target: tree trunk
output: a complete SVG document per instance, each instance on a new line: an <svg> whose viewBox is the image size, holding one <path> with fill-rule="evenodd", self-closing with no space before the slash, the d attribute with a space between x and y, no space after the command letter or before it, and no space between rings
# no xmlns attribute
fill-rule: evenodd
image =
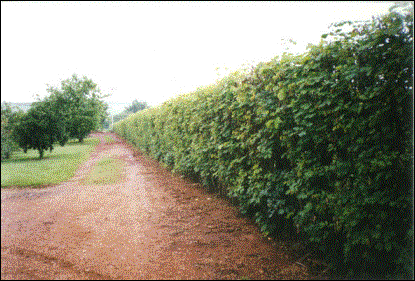
<svg viewBox="0 0 415 281"><path fill-rule="evenodd" d="M43 155L44 151L43 149L38 149L39 154L39 158L40 160L43 159Z"/></svg>

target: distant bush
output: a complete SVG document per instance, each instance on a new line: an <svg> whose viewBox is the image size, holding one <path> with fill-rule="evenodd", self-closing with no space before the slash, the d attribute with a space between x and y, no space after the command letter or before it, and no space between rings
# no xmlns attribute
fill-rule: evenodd
<svg viewBox="0 0 415 281"><path fill-rule="evenodd" d="M14 140L13 141L12 135L14 128L15 124L16 124L19 117L22 113L22 111L14 109L12 107L10 104L3 102L1 106L1 160L9 159L14 151L18 149L18 146Z"/></svg>
<svg viewBox="0 0 415 281"><path fill-rule="evenodd" d="M287 55L259 65L248 75L230 76L216 84L166 102L161 106L139 112L114 125L116 132L157 159L171 166L173 170L199 180L206 186L226 193L238 199L242 211L254 217L265 233L272 235L299 233L337 269L343 271L347 268L350 276L385 277L390 275L407 277L413 275L413 231L411 211L411 173L413 149L411 141L411 109L413 86L413 17L390 13L389 15L366 24L347 22L335 25L332 33L323 36L321 44L310 48L308 52L297 56Z"/></svg>
<svg viewBox="0 0 415 281"><path fill-rule="evenodd" d="M9 159L13 151L15 146L13 141L12 140L10 131L6 130L6 127L8 123L9 122L1 120L1 159Z"/></svg>

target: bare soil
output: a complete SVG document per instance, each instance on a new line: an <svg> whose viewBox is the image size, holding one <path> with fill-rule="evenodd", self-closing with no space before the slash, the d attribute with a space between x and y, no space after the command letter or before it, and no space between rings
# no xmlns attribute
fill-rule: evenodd
<svg viewBox="0 0 415 281"><path fill-rule="evenodd" d="M95 133L100 139L100 143L89 159L78 170L72 179L64 183L39 189L21 188L1 189L1 279L290 279L308 279L313 277L304 264L298 261L300 255L289 241L274 241L263 236L254 222L239 214L238 209L224 199L209 193L196 184L171 173L153 160L139 153L114 134ZM117 184L101 185L83 185L82 181L97 161L108 156L125 161L123 180ZM107 145L104 135L110 136L117 141Z"/></svg>

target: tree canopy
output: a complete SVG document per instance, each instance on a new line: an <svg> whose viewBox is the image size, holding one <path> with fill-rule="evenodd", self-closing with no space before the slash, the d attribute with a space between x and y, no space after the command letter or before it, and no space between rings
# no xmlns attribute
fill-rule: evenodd
<svg viewBox="0 0 415 281"><path fill-rule="evenodd" d="M55 143L58 142L61 146L65 145L69 138L66 123L64 116L60 110L57 110L57 107L49 97L44 100L33 103L27 113L23 115L17 123L14 129L13 134L14 139L23 150L26 153L28 149L34 149L38 150L40 159L42 159L46 149L52 151Z"/></svg>
<svg viewBox="0 0 415 281"><path fill-rule="evenodd" d="M71 138L75 138L82 142L85 137L92 131L100 128L108 115L107 111L108 105L103 100L104 96L102 95L96 83L84 76L81 80L74 74L71 78L62 81L60 89L55 87L50 86L47 90L56 104L59 105L60 109L65 117L67 124L67 129Z"/></svg>
<svg viewBox="0 0 415 281"><path fill-rule="evenodd" d="M128 105L125 109L126 112L136 113L137 112L143 110L149 107L147 103L148 102L142 101L138 101L136 98L129 107Z"/></svg>

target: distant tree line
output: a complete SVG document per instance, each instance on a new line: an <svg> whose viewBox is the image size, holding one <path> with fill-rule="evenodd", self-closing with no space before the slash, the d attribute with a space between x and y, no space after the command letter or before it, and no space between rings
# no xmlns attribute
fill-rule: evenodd
<svg viewBox="0 0 415 281"><path fill-rule="evenodd" d="M28 149L37 149L41 160L46 149L52 151L55 144L58 143L63 146L67 143L69 139L77 139L80 143L92 131L101 128L108 115L107 111L108 106L103 100L104 97L96 84L85 76L81 79L74 74L72 77L61 82L61 88L49 86L47 90L48 96L33 103L27 112L17 111L13 111L9 104L2 104L1 118L2 150L1 159L6 159L10 157L13 150L19 147L26 153Z"/></svg>
<svg viewBox="0 0 415 281"><path fill-rule="evenodd" d="M111 126L111 122L115 123L124 119L130 115L142 110L146 109L150 107L145 101L139 101L136 99L132 101L131 105L125 107L123 111L113 116L112 120L109 118L104 121L103 127L106 128L110 128Z"/></svg>

